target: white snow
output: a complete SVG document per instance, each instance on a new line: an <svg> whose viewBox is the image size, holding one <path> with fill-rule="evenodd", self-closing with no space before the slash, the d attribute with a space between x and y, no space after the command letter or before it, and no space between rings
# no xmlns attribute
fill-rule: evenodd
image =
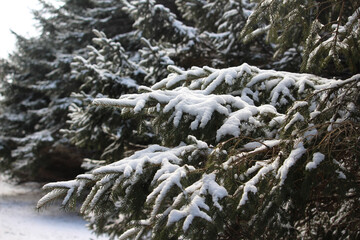
<svg viewBox="0 0 360 240"><path fill-rule="evenodd" d="M101 240L109 239L105 236L98 237L85 227L86 222L79 216L76 213L66 212L62 210L56 205L46 208L40 212L35 210L36 202L41 197L40 186L37 184L28 184L20 186L15 186L4 182L2 177L0 175L0 239L5 240L76 240L89 239L93 240L97 239Z"/></svg>
<svg viewBox="0 0 360 240"><path fill-rule="evenodd" d="M296 101L293 105L288 111L291 112L297 109L308 105L308 102L304 101Z"/></svg>
<svg viewBox="0 0 360 240"><path fill-rule="evenodd" d="M337 173L338 173L338 178L341 179L346 179L346 175L341 171L339 170L334 171Z"/></svg>
<svg viewBox="0 0 360 240"><path fill-rule="evenodd" d="M138 232L137 228L131 228L129 229L122 234L119 238L119 240L121 240L126 239L130 237Z"/></svg>
<svg viewBox="0 0 360 240"><path fill-rule="evenodd" d="M294 144L294 147L287 159L284 161L283 165L279 168L277 177L280 178L280 185L283 185L287 177L287 175L290 169L297 161L299 159L306 153L306 149L304 147L302 142L298 142L300 143Z"/></svg>
<svg viewBox="0 0 360 240"><path fill-rule="evenodd" d="M119 82L123 85L127 86L129 88L135 87L133 88L138 88L139 86L134 79L132 79L128 77L122 77L124 78L120 78Z"/></svg>
<svg viewBox="0 0 360 240"><path fill-rule="evenodd" d="M225 188L219 185L215 180L215 173L209 174L204 174L202 178L188 187L181 193L176 197L172 206L168 217L167 226L177 222L184 218L183 229L186 232L195 217L199 217L204 219L210 222L212 221L211 217L205 212L201 210L209 211L209 206L205 202L204 195L211 195L214 206L221 210L222 210L222 206L217 201L229 195ZM180 201L184 199L187 201L191 200L190 203L184 206L179 210L173 208L178 205Z"/></svg>
<svg viewBox="0 0 360 240"><path fill-rule="evenodd" d="M297 112L290 121L284 128L285 131L287 131L293 124L297 122L301 122L305 120L303 116L298 112Z"/></svg>
<svg viewBox="0 0 360 240"><path fill-rule="evenodd" d="M198 196L195 196L191 203L181 210L172 210L169 216L167 224L168 226L175 222L177 222L181 219L185 217L186 217L183 224L183 229L185 233L195 217L200 217L210 222L212 221L210 216L203 211L199 209L202 208L206 210L209 210L209 206L205 203L205 199Z"/></svg>
<svg viewBox="0 0 360 240"><path fill-rule="evenodd" d="M304 140L305 138L308 142L309 141L317 135L318 133L317 129L312 125L314 124L309 124L309 130L307 130L304 134Z"/></svg>
<svg viewBox="0 0 360 240"><path fill-rule="evenodd" d="M268 164L264 164L264 162L257 162L255 166L256 170L260 168L261 167L259 171L248 181L240 187L243 187L243 193L239 203L238 207L240 207L245 204L248 200L248 196L249 192L256 193L257 193L257 189L256 184L268 173L278 168L280 157L278 156L274 161ZM250 175L251 170L254 171L251 167L246 173L245 175ZM265 166L260 166L263 165Z"/></svg>
<svg viewBox="0 0 360 240"><path fill-rule="evenodd" d="M188 138L190 140L197 144L197 148L200 149L208 149L209 147L207 143L203 141L195 139L197 138L191 135L189 135Z"/></svg>
<svg viewBox="0 0 360 240"><path fill-rule="evenodd" d="M212 197L212 200L215 206L220 210L222 210L222 208L220 204L219 205L218 200L223 198L227 196L228 194L227 190L222 186L220 186L215 180L216 176L213 172L212 174L204 174L203 177L203 185L200 190L200 194L204 195L208 192Z"/></svg>
<svg viewBox="0 0 360 240"><path fill-rule="evenodd" d="M152 192L152 193L147 196L146 202L149 203L155 198L153 210L152 211L150 216L155 217L159 210L161 206L161 204L166 197L169 192L175 185L182 189L181 179L186 177L187 175L188 170L194 172L195 168L191 166L187 166L179 167L175 165L172 165L177 168L176 169L175 171L168 173L163 174L158 180L158 182L162 181Z"/></svg>
<svg viewBox="0 0 360 240"><path fill-rule="evenodd" d="M307 165L305 167L306 170L310 170L309 171L314 169L317 168L318 165L324 160L325 156L325 155L319 152L317 152L313 154L313 160L311 162L307 163Z"/></svg>
<svg viewBox="0 0 360 240"><path fill-rule="evenodd" d="M133 155L129 157L113 163L109 165L98 168L93 171L94 174L120 173L124 173L125 177L129 177L134 171L136 175L137 174L142 174L145 164L162 164L165 160L173 163L178 164L182 161L179 157L184 150L185 152L194 150L194 146L180 146L176 148L171 149L157 145L152 145L147 148L143 150L137 152Z"/></svg>
<svg viewBox="0 0 360 240"><path fill-rule="evenodd" d="M253 151L249 153L253 153L257 151L261 151L267 148L269 148L269 149L275 146L280 144L281 142L281 140L274 139L272 140L266 140L262 142L250 142L244 145L245 148L250 150L254 150Z"/></svg>
<svg viewBox="0 0 360 240"><path fill-rule="evenodd" d="M320 114L322 113L319 111L314 111L310 113L310 118L313 119Z"/></svg>
<svg viewBox="0 0 360 240"><path fill-rule="evenodd" d="M250 122L250 120L253 120L253 122L257 122L256 121L252 116L256 114L257 112L257 108L255 107L250 107L249 105L249 107L241 109L237 111L230 114L229 118L228 118L217 132L216 140L218 141L224 136L228 134L237 137L241 134L240 129L242 122L247 121L245 122Z"/></svg>

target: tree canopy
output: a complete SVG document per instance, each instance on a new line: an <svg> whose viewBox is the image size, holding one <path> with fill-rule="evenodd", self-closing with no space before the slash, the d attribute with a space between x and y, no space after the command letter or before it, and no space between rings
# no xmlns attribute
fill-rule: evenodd
<svg viewBox="0 0 360 240"><path fill-rule="evenodd" d="M112 239L194 239L321 238L355 239L360 236L359 172L360 156L360 104L359 88L360 2L339 0L321 1L178 0L174 1L135 0L103 1L98 0L78 1L67 0L59 10L44 2L44 10L36 13L43 27L43 33L38 39L25 39L19 36L19 49L8 62L1 62L4 94L1 107L1 125L5 130L0 140L1 166L19 177L37 178L39 170L45 165L56 166L48 158L61 145L61 153L69 151L78 153L77 159L87 171L70 180L48 183L43 188L49 192L38 201L38 209L57 199L62 199L62 207L73 208L81 201L81 213L95 232L108 234ZM34 162L39 166L29 173Z"/></svg>

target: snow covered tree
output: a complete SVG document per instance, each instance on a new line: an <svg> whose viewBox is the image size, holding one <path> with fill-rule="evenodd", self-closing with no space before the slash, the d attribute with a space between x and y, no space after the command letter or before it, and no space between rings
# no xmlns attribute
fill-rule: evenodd
<svg viewBox="0 0 360 240"><path fill-rule="evenodd" d="M81 172L80 166L84 153L76 148L58 131L66 126L67 115L69 106L78 100L70 95L73 91L77 91L82 83L73 79L70 65L74 54L82 56L86 53L86 46L92 41L94 28L104 31L111 37L117 34L131 31L132 22L121 9L123 5L118 2L98 1L65 1L60 8L56 8L42 0L43 9L34 12L42 29L41 37L29 39L17 36L18 50L12 55L7 63L2 63L2 94L0 124L2 130L0 139L1 151L0 165L2 170L6 171L22 180L37 180L66 179Z"/></svg>
<svg viewBox="0 0 360 240"><path fill-rule="evenodd" d="M358 29L358 10L345 1L304 1L271 1L261 1L256 5L244 0L240 1L175 1L179 12L174 11L174 2L144 0L124 1L123 9L134 21L133 39L142 45L128 50L114 39L108 38L101 32L97 32L96 47L88 47L89 56L76 58L72 64L74 76L84 83L81 87L82 93L73 95L82 101L72 105L71 129L66 131L75 143L104 147L100 161L89 161L92 167L87 173L78 175L74 180L50 183L43 186L48 192L37 204L38 209L57 199L62 199L62 207L74 208L80 199L82 203L80 211L96 233L108 233L111 238L128 239L309 239L318 238L359 239L360 189L359 161L360 117L360 75L350 60L342 55L339 59L345 70L338 73L344 80L325 78L312 75L260 69L245 63L235 67L217 68L213 67L246 60L268 67L272 66L282 69L299 69L300 63L319 64L313 61L318 53L314 52L310 62L305 52L316 50L307 39L313 22L320 21L325 27L318 34L322 37L318 46L330 39L332 32L328 28L334 16L340 16L336 23L339 40L356 49ZM125 154L124 138L130 142L142 131L133 131L130 121L150 129L161 139L158 143L133 149ZM328 59L317 69L303 69L329 75L335 74L325 64L332 64ZM249 45L243 44L264 32L268 33L270 45L266 46L263 37ZM273 46L281 58L271 60L266 56L273 53ZM292 30L282 29L282 22ZM301 25L307 15L310 21ZM331 13L323 11L331 6ZM114 85L113 92L106 89ZM215 10L210 6L222 6ZM170 73L166 77L165 66ZM349 78L350 71L356 74ZM190 64L199 66L189 68ZM304 10L306 14L296 12ZM354 50L354 56L360 54Z"/></svg>
<svg viewBox="0 0 360 240"><path fill-rule="evenodd" d="M67 0L61 9L57 9L43 1L44 9L35 14L43 27L43 35L38 39L19 38L19 50L9 62L2 62L1 83L4 87L0 123L4 131L0 140L1 165L19 176L31 178L31 171L39 172L47 160L48 166L59 169L50 156L73 161L66 153L75 153L79 164L83 156L71 147L89 150L85 164L89 172L77 176L74 180L49 183L43 187L49 191L38 203L38 209L59 198L64 208L75 208L78 201L82 202L80 211L96 233L108 233L111 238L128 239L267 239L318 238L355 239L360 237L360 188L359 184L360 134L360 78L358 66L359 21L359 4L354 1L335 0L325 1L279 1L217 0L166 1L142 0ZM243 61L269 68L299 70L317 73L327 77L262 69L248 64ZM345 80L335 80L334 75Z"/></svg>
<svg viewBox="0 0 360 240"><path fill-rule="evenodd" d="M200 1L203 5L201 8L192 2L178 0L177 2L185 17L190 20L195 22L195 26L200 29L202 29L202 34L208 37L218 52L218 58L223 60L226 66L239 64L244 62L253 63L259 65L265 65L269 58L269 53L273 50L262 39L258 39L249 44L245 44L240 39L241 30L242 30L249 16L252 12L255 6L255 4L248 1L223 1L219 0L205 1ZM252 51L246 50L251 47ZM203 10L199 13L199 8ZM264 51L265 46L268 48ZM199 1L194 1L198 3Z"/></svg>
<svg viewBox="0 0 360 240"><path fill-rule="evenodd" d="M202 36L200 31L193 27L188 26L183 22L178 20L179 16L172 12L175 6L174 2L168 1L163 4L153 1L123 1L124 5L122 9L133 18L135 31L128 34L119 35L112 39L108 38L102 33L96 32L97 36L94 40L94 46L89 46L88 58L78 57L72 64L72 76L79 81L85 83L80 86L80 93L72 94L81 100L72 104L70 118L71 130L63 130L75 145L101 152L91 157L112 160L117 159L130 150L131 146L136 148L149 142L151 134L147 133L146 141L140 139L137 135L132 133L141 122L130 120L120 123L124 119L115 111L106 110L89 105L93 98L101 94L107 97L118 97L122 94L136 91L138 84L153 84L166 76L167 72L166 67L174 64L184 66L191 66L196 59L196 64L205 64L218 65L225 54L216 54L215 47L215 41L211 42L210 38ZM142 132L150 126L142 126ZM176 4L181 7L181 0ZM130 83L130 90L129 86L121 87ZM129 140L135 135L135 139ZM211 49L208 44L212 45Z"/></svg>
<svg viewBox="0 0 360 240"><path fill-rule="evenodd" d="M138 0L128 1L122 1L126 4L123 9L134 19L134 27L138 36L149 40L150 44L163 48L169 53L169 57L177 64L184 67L190 67L195 64L198 65L212 65L216 64L217 60L216 56L212 55L213 51L213 46L209 46L210 42L201 36L201 32L194 27L181 20L181 16L177 15L173 12L167 6L174 8L175 4L174 1L163 1L163 3L165 4L157 3L162 1L147 0L148 1L136 1Z"/></svg>
<svg viewBox="0 0 360 240"><path fill-rule="evenodd" d="M152 145L128 157L78 176L75 180L48 184L43 188L52 190L39 201L38 208L62 195L64 207L71 206L80 195L87 194L81 209L95 231L108 233L113 237L118 236L122 239L148 237L155 239L187 238L194 239L222 238L226 239L299 237L312 238L320 235L339 238L359 236L359 222L356 217L359 213L359 109L359 74L345 80L330 80L311 75L263 70L244 64L238 67L217 70L209 67L196 68L186 71L170 66L171 75L151 87L140 87L141 93L122 95L119 99L98 98L93 101L94 106L112 107L135 117L152 116L152 122L163 141L162 145Z"/></svg>
<svg viewBox="0 0 360 240"><path fill-rule="evenodd" d="M24 39L18 35L18 52L13 55L2 80L3 92L1 120L0 122L2 131L1 142L2 148L7 150L2 153L1 167L5 169L11 169L11 173L24 180L37 178L32 173L37 172L39 179L51 179L49 172L51 172L53 166L58 164L63 166L70 165L73 170L79 169L81 157L77 154L71 154L66 152L66 144L60 142L49 151L56 138L56 129L63 125L66 118L63 113L69 103L69 99L62 97L60 91L57 92L58 96L49 94L57 89L58 82L49 79L56 76L56 73L62 74L66 68L66 56L61 56L55 63L55 49L51 42L44 39L39 40L35 39ZM56 66L56 72L51 72L54 68L52 65L53 61ZM50 159L50 165L47 165L45 159ZM64 179L64 176L54 176L54 180L59 177ZM45 160L44 166L38 164ZM66 173L66 168L61 167ZM66 161L60 159L62 158L67 159Z"/></svg>
<svg viewBox="0 0 360 240"><path fill-rule="evenodd" d="M278 61L278 65L286 65L290 62L297 59L302 58L301 70L314 73L325 73L332 76L348 75L359 72L360 68L359 56L360 52L359 46L360 40L360 5L359 1L349 0L329 0L331 1L319 0L301 1L259 0L256 8L249 18L245 27L242 31L242 35L245 41L249 41L266 32L269 41L278 45L274 57L283 56L282 61Z"/></svg>
<svg viewBox="0 0 360 240"><path fill-rule="evenodd" d="M71 95L79 100L71 105L69 117L70 129L63 129L62 132L69 137L71 142L80 147L93 150L92 158L99 158L109 161L113 161L127 152L141 147L140 143L145 144L153 140L151 133L146 135L133 134L133 131L136 131L141 123L140 119L124 119L121 115L119 111L114 111L110 109L99 108L90 104L94 98L98 96L115 98L119 97L123 94L136 92L139 85L143 80L152 77L137 63L132 60L136 60L137 56L131 56L132 52L126 52L120 43L106 37L105 33L94 30L94 33L98 36L92 40L101 48L98 49L92 46L88 46L89 51L87 60L80 56L74 58L72 64L72 77L83 84L79 87L80 93L74 93Z"/></svg>

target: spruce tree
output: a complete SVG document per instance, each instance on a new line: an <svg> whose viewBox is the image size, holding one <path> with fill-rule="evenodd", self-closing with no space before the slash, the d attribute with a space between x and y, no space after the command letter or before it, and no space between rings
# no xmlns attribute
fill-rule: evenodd
<svg viewBox="0 0 360 240"><path fill-rule="evenodd" d="M74 92L71 96L75 97L78 101L74 102L70 107L69 117L70 129L62 129L62 133L69 138L72 143L81 148L86 149L92 149L93 152L91 156L92 160L100 158L109 162L115 161L118 157L125 156L135 149L141 148L149 142L154 141L152 135L145 131L141 136L134 134L141 122L140 119L127 119L122 117L119 111L113 111L110 109L99 108L90 104L95 97L106 97L117 98L126 93L132 93L136 92L141 82L147 77L152 78L136 61L136 56L132 56L133 51L126 52L121 43L107 38L105 33L93 30L97 37L92 40L100 49L88 45L88 58L76 57L72 63L72 77L82 84L79 88L79 93ZM144 126L144 129L149 128L149 126ZM129 38L126 34L124 37Z"/></svg>
<svg viewBox="0 0 360 240"><path fill-rule="evenodd" d="M256 8L249 18L244 29L241 32L244 41L249 41L266 32L268 41L275 44L277 49L274 56L283 59L278 62L279 67L286 68L286 65L295 60L301 58L301 67L297 70L320 74L325 74L332 76L349 76L360 71L359 53L360 33L359 19L360 17L360 5L359 1L333 0L328 1L318 0L303 1L299 0L293 1L285 1L277 0L271 1L263 0L259 0Z"/></svg>
<svg viewBox="0 0 360 240"><path fill-rule="evenodd" d="M23 181L30 180L47 181L53 179L66 179L77 174L82 171L80 167L84 153L69 143L68 139L59 132L66 124L68 109L71 104L78 100L70 95L73 91L77 91L82 83L72 77L70 64L73 60L74 54L82 56L86 54L86 46L92 41L94 28L104 31L112 37L119 34L131 31L132 22L121 9L121 3L102 1L89 1L64 1L63 5L58 9L42 0L43 9L33 12L42 29L41 35L37 38L27 39L17 35L17 49L6 63L2 63L2 76L3 97L1 107L0 125L2 130L0 143L2 148L0 163L1 169Z"/></svg>
<svg viewBox="0 0 360 240"><path fill-rule="evenodd" d="M132 14L138 34L149 39L141 39L145 46L140 52L165 51L151 56L163 56L167 59L152 63L159 67L168 65L169 75L150 86L144 81L145 86L139 86L137 93L127 94L114 98L99 96L92 101L92 107L121 113L124 117L141 119L148 124L149 119L155 133L160 137L161 143L151 145L112 163L99 166L73 180L48 184L43 187L49 191L38 203L38 209L55 199L63 198L62 207L74 207L77 199L84 197L80 211L89 222L92 229L99 233L108 233L112 238L127 239L243 239L266 238L302 238L309 239L319 237L345 239L359 236L359 162L359 73L342 81L319 77L314 75L264 70L245 64L235 67L218 69L207 66L184 69L183 63L171 49L186 46L188 38L184 37L184 43L168 37L166 33L178 33L176 29L163 31L160 24L154 38L152 30L140 25L155 21L156 14L160 14L163 22L174 23L174 16L166 8L149 1L134 1L126 4L125 10ZM191 24L191 17L207 11L205 2L201 2L198 10L191 4L178 8L183 14L187 8L191 13L182 16ZM288 67L298 62L299 54L285 55L284 59L294 58L294 62L288 63L273 61L268 66ZM144 59L139 62L147 77L152 65L148 54L143 54ZM253 48L257 49L265 42L257 42ZM219 59L227 59L226 55L218 53ZM199 26L194 32L199 37L201 31ZM322 69L322 75L332 74ZM256 8L249 19L258 13ZM195 39L201 42L206 41L201 37ZM204 58L210 59L211 55L204 54ZM236 32L240 38L243 33ZM149 6L157 10L152 12Z"/></svg>
<svg viewBox="0 0 360 240"><path fill-rule="evenodd" d="M86 174L80 175L73 181L46 184L44 189L52 190L39 201L38 208L57 197L64 196L63 207L71 206L82 193L87 194L81 209L96 231L109 233L113 237L120 235L120 239L150 236L154 239L177 238L201 239L216 238L286 238L297 237L312 238L320 235L339 238L355 237L359 234L357 216L359 212L358 158L359 116L359 74L345 80L331 80L309 75L263 70L244 64L238 67L218 70L206 67L183 71L175 67L168 67L173 73L150 88L141 86L142 93L122 95L119 99L99 98L92 101L95 106L112 107L137 118L143 116L153 116L152 122L163 141L161 145L153 145L130 156L108 165L97 168ZM91 188L90 194L85 190Z"/></svg>
<svg viewBox="0 0 360 240"><path fill-rule="evenodd" d="M74 180L50 183L43 186L48 192L37 204L38 209L57 199L61 199L63 208L74 208L81 202L81 213L95 232L108 234L112 239L267 239L318 238L355 239L360 236L359 227L359 132L359 71L357 67L359 32L359 4L351 1L259 1L255 4L245 0L223 1L219 0L183 1L124 0L120 1L67 1L66 11L54 11L54 17L76 19L74 26L89 26L85 35L70 31L68 45L64 45L71 57L65 70L58 73L52 69L52 59L48 65L39 61L37 66L55 79L70 79L75 88L67 92L66 107L70 106L69 128L61 126L63 134L76 146L94 151L86 161L88 172L77 176ZM104 12L119 14L121 20L127 18L124 31L115 29ZM306 71L327 77L262 69L245 63L245 61L264 67L297 71ZM94 34L93 44L85 48L74 43L76 36L85 36L89 43ZM63 39L58 38L48 42L50 52L56 50L51 44L57 45ZM47 19L42 18L49 31L58 26ZM4 146L0 151L12 157L15 151ZM11 65L1 64L9 73L16 72ZM70 3L89 8L72 9ZM34 143L32 135L23 139ZM99 16L98 24L90 16ZM51 110L45 101L43 108ZM45 134L50 128L44 128L41 133ZM44 135L43 141L52 140ZM3 81L4 85L15 81Z"/></svg>
<svg viewBox="0 0 360 240"><path fill-rule="evenodd" d="M133 27L136 31L109 38L101 32L96 31L97 37L93 39L94 45L88 47L88 58L77 57L72 64L72 77L83 83L80 87L80 92L72 94L79 100L71 106L69 115L71 127L62 131L77 146L93 150L91 163L98 158L109 161L128 155L133 149L137 149L154 140L153 134L150 127L140 123L145 121L124 120L117 112L104 110L88 104L100 93L104 96L113 98L118 97L122 94L136 91L139 84L150 86L166 76L167 72L166 66L173 65L191 66L196 58L200 64L209 63L214 66L220 62L217 57L210 53L211 49L207 44L212 44L212 50L215 44L208 39L201 36L201 32L182 21L181 12L173 13L171 9L176 6L174 2L169 1L163 4L153 1L123 1L123 9L134 21ZM142 133L140 137L132 132ZM135 129L140 125L140 130ZM129 89L128 83L132 83ZM157 26L151 29L150 26ZM176 3L180 6L180 2Z"/></svg>

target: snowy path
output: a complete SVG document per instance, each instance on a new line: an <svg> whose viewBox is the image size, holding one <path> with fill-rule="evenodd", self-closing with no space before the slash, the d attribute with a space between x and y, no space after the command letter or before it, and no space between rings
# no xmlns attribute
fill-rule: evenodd
<svg viewBox="0 0 360 240"><path fill-rule="evenodd" d="M51 206L39 212L35 210L36 203L42 194L34 185L30 186L15 187L6 183L2 182L0 176L0 240L76 240L85 240L94 239L102 240L109 239L106 237L97 237L88 230L85 225L87 223L74 213L72 213L61 211L57 205Z"/></svg>

